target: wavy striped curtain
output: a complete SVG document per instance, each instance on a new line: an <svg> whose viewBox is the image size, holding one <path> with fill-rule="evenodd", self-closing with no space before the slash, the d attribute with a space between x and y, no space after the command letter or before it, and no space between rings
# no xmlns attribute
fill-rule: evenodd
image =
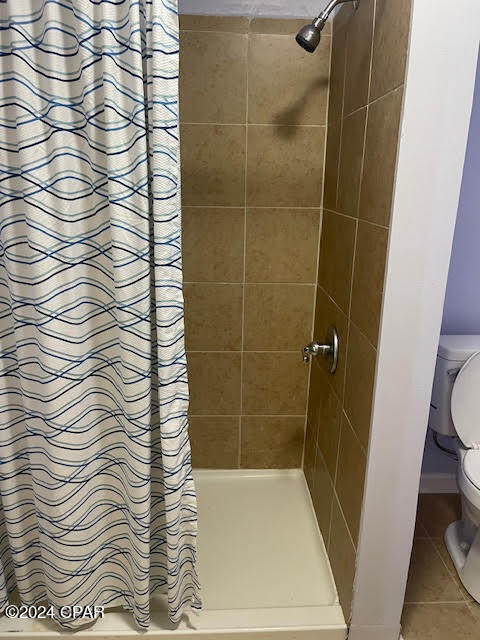
<svg viewBox="0 0 480 640"><path fill-rule="evenodd" d="M167 594L170 618L175 622L187 608L200 606L195 568L196 498L192 479L187 419L188 393L184 339L180 224L178 105L178 28L176 0L8 0L0 3L0 343L0 603L4 608L12 591L17 590L24 605L49 601L61 624L73 627L85 621L59 619L60 606L120 606L130 610L141 628L149 625L149 598L153 592Z"/></svg>

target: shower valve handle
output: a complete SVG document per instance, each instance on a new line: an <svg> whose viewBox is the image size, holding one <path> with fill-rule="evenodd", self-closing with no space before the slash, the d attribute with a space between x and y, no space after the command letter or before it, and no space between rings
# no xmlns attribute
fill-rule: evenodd
<svg viewBox="0 0 480 640"><path fill-rule="evenodd" d="M311 342L303 347L302 354L304 362L309 362L311 358L321 355L328 361L330 362L330 373L335 373L338 362L338 357L339 343L338 334L334 326L330 326L327 331L324 344L315 341Z"/></svg>
<svg viewBox="0 0 480 640"><path fill-rule="evenodd" d="M331 345L327 344L321 344L317 342L313 341L305 346L303 349L303 361L308 362L311 356L316 356L321 354L328 358L332 349Z"/></svg>

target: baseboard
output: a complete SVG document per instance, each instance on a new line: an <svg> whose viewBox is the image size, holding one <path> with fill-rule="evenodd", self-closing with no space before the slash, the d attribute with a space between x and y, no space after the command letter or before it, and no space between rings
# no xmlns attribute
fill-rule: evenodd
<svg viewBox="0 0 480 640"><path fill-rule="evenodd" d="M433 474L422 474L420 480L419 493L458 493L458 489L455 474L439 473Z"/></svg>

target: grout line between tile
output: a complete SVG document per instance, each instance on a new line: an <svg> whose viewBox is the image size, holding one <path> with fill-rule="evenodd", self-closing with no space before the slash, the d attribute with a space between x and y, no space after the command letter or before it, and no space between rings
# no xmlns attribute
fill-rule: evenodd
<svg viewBox="0 0 480 640"><path fill-rule="evenodd" d="M444 560L434 541L434 536L431 536L419 517L417 509L416 524L420 525L425 533L425 536L415 536L412 543L415 544L415 540L421 539L422 540L428 540L434 549L451 579L459 590L462 596L462 600L456 601L404 601L403 605L434 604L466 604L467 606L473 601L466 598L462 590L461 583L459 586L459 578L458 580Z"/></svg>
<svg viewBox="0 0 480 640"><path fill-rule="evenodd" d="M319 256L322 221L322 210L320 206L318 217L319 217L319 228L317 238L317 245L316 268L317 280L314 286L313 297L312 304L313 304L310 336L310 340L314 341L315 321L318 284L318 274ZM308 411L310 396L312 369L313 363L311 358L308 366L307 389L306 398L305 417L303 443L301 464L302 470L304 467L305 452L308 415ZM322 189L322 203L323 201L323 187ZM325 171L325 158L324 161L324 167L323 171ZM324 145L324 154L325 152L326 142ZM315 439L315 447L316 445L316 437Z"/></svg>
<svg viewBox="0 0 480 640"><path fill-rule="evenodd" d="M349 539L356 553L356 546L353 540L348 523L345 516L340 499L339 500L335 485L332 490L334 494L332 502L332 509L333 507L333 500L337 499L339 509L345 525ZM330 523L330 527L329 538L331 534L331 521Z"/></svg>
<svg viewBox="0 0 480 640"><path fill-rule="evenodd" d="M340 124L340 130L339 149L337 163L336 182L335 205L338 208L338 202L340 179L340 171L342 151L343 135L343 131L345 96L346 74L348 51L348 34L345 34L345 51L343 63L342 82L342 97L341 101ZM333 37L332 39L332 50L333 48ZM330 82L331 80L331 74L330 76Z"/></svg>
<svg viewBox="0 0 480 640"><path fill-rule="evenodd" d="M350 321L356 329L361 335L369 344L375 351L376 353L377 349L377 346L371 342L371 341L358 326L354 321L350 319Z"/></svg>
<svg viewBox="0 0 480 640"><path fill-rule="evenodd" d="M452 572L450 568L444 560L442 555L436 545L432 536L431 537L427 530L427 535L430 542L434 548L437 555L440 559L451 579L455 584L459 590L462 596L462 601L467 603L471 601L471 600L467 598L463 592L463 587L460 580L457 575Z"/></svg>
<svg viewBox="0 0 480 640"><path fill-rule="evenodd" d="M238 205L192 205L184 204L182 208L209 209L266 209L272 210L276 209L289 210L318 210L318 206L303 207L291 206L266 206L250 205L246 207Z"/></svg>
<svg viewBox="0 0 480 640"><path fill-rule="evenodd" d="M237 354L242 353L242 349L236 350L216 350L202 349L198 350L188 349L186 353L214 353L233 354ZM297 349L293 350L245 350L245 353L254 353L277 354L298 354L299 353Z"/></svg>
<svg viewBox="0 0 480 640"><path fill-rule="evenodd" d="M391 94L403 88L404 82L402 82L390 89L380 96L368 102L357 108L351 112L345 115L345 118L349 117L355 114L370 105L373 105L385 98ZM370 82L368 91L370 92ZM303 126L308 126L307 124Z"/></svg>
<svg viewBox="0 0 480 640"><path fill-rule="evenodd" d="M362 443L359 436L352 423L345 409L342 409L342 413L345 419L348 424L349 428L353 434L358 447L359 447L366 457L367 457L367 451L363 444Z"/></svg>
<svg viewBox="0 0 480 640"><path fill-rule="evenodd" d="M371 226L380 228L389 231L389 227L357 216L353 216L333 209L325 208L325 212L331 213L339 216L347 218L353 220L357 220L362 223L367 224ZM363 165L361 169L363 172Z"/></svg>
<svg viewBox="0 0 480 640"><path fill-rule="evenodd" d="M296 31L292 31L291 33L284 33L286 32L281 33L263 32L251 31L248 35L260 36L264 37L265 36L282 36L286 38L294 38L296 34ZM322 33L322 40L326 38L331 38L331 33ZM308 20L306 17L305 19L307 22ZM281 19L283 18L278 18Z"/></svg>
<svg viewBox="0 0 480 640"><path fill-rule="evenodd" d="M264 286L285 286L312 287L316 286L316 282L258 282L230 281L184 281L184 284L207 285L205 286L216 285L243 286L243 284L247 285Z"/></svg>
<svg viewBox="0 0 480 640"><path fill-rule="evenodd" d="M220 126L245 127L249 126L256 127L287 128L295 128L312 129L310 128L323 129L327 128L325 124L286 124L264 123L251 123L247 122L243 123L221 122L201 122L181 121L180 125L209 126ZM248 69L247 71L247 78L248 76Z"/></svg>
<svg viewBox="0 0 480 640"><path fill-rule="evenodd" d="M242 288L242 298L241 341L240 374L240 412L238 442L238 468L241 468L242 452L242 438L243 422L242 417L244 409L244 399L243 395L245 358L244 354L245 340L245 295L246 289L245 285L246 275L246 254L247 232L247 184L248 162L248 124L249 102L249 65L250 39L248 34L247 38L246 55L246 87L245 110L245 150L244 173L244 215L243 238L243 265Z"/></svg>
<svg viewBox="0 0 480 640"><path fill-rule="evenodd" d="M329 108L331 84L331 74L332 48L333 38L330 38L329 45L329 58L328 65L329 69L327 98L325 116L325 130L323 154L322 177L322 188L319 215L319 224L317 240L316 271L315 269L316 279L313 300L313 307L311 333L311 340L315 340L315 334L316 311L318 288L318 278L320 258L320 249L323 220L323 210L325 187L326 163L326 157L328 133L329 112ZM306 402L302 457L302 470L304 467L307 428L308 422L308 411L309 405L313 362L310 358L308 376ZM314 441L314 445L317 449L317 438L315 434Z"/></svg>
<svg viewBox="0 0 480 640"><path fill-rule="evenodd" d="M207 418L226 418L255 417L259 417L274 418L276 419L281 418L303 418L303 414L245 414L241 417L240 414L207 414L189 413L189 417L200 418L198 417Z"/></svg>

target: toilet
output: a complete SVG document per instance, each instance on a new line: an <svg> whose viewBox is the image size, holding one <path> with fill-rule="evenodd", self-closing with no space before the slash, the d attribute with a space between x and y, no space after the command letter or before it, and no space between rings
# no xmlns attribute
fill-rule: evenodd
<svg viewBox="0 0 480 640"><path fill-rule="evenodd" d="M433 387L429 421L430 428L444 435L451 436L458 456L457 473L457 481L462 503L462 519L450 524L445 533L445 542L459 576L464 586L474 599L480 602L480 336L442 335L440 339Z"/></svg>

